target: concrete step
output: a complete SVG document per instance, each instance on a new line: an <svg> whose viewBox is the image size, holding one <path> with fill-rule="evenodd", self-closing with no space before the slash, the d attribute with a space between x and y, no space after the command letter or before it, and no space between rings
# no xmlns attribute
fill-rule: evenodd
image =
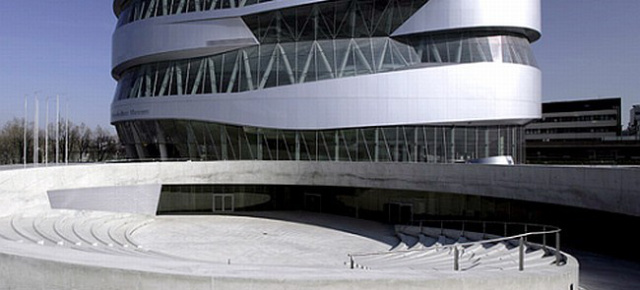
<svg viewBox="0 0 640 290"><path fill-rule="evenodd" d="M400 239L406 248L406 243L416 243L413 249L402 250L396 249L388 253L361 257L355 257L356 262L363 267L374 269L417 269L441 271L453 271L454 255L454 248L445 246L469 242L469 237L461 236L456 240L445 236L431 237L423 234L417 237L412 237L411 235L399 234ZM476 244L469 246L459 246L458 251L459 256L458 263L461 270L485 269L496 270L511 270L519 268L519 248L509 241L485 244ZM555 261L555 257L537 246L526 247L524 262L526 267L531 268L548 266Z"/></svg>
<svg viewBox="0 0 640 290"><path fill-rule="evenodd" d="M401 233L399 233L397 234L400 240L405 244L408 249L412 249L413 248L417 245L419 244L419 238L415 236Z"/></svg>
<svg viewBox="0 0 640 290"><path fill-rule="evenodd" d="M41 245L45 245L46 240L41 237L34 229L33 224L35 217L27 217L16 215L11 217L10 225L14 232L22 238L25 242L29 242Z"/></svg>
<svg viewBox="0 0 640 290"><path fill-rule="evenodd" d="M24 241L24 237L20 236L17 232L12 229L11 224L11 217L4 217L0 219L0 239L17 242L22 242Z"/></svg>

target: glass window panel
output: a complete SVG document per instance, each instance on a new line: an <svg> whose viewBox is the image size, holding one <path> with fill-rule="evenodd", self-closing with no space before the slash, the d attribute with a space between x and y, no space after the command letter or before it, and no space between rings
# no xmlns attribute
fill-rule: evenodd
<svg viewBox="0 0 640 290"><path fill-rule="evenodd" d="M159 158L163 156L171 158L188 158L200 160L253 160L257 158L264 160L299 160L303 161L328 160L371 162L450 162L505 154L521 160L523 141L522 126L484 127L409 126L321 131L285 131L234 126L192 121L174 120L148 121L122 122L115 124L130 157Z"/></svg>

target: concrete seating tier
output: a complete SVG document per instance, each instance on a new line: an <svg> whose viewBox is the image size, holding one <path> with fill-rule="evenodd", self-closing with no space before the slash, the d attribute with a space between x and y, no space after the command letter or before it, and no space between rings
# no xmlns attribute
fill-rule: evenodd
<svg viewBox="0 0 640 290"><path fill-rule="evenodd" d="M352 261L345 261L345 265L361 269L390 270L407 269L425 271L451 271L454 267L455 254L458 255L458 270L467 271L483 269L488 270L510 270L519 269L520 250L517 244L510 240L505 240L490 242L478 242L497 238L497 236L473 232L424 227L396 227L397 243L386 252L352 255ZM39 214L17 215L0 218L0 238L9 241L106 254L142 257L155 257L178 260L185 259L167 253L154 251L135 241L133 234L139 229L154 221L151 217L132 214L122 214L99 212L55 210ZM550 267L556 263L555 250L533 243L525 243L523 259L526 268Z"/></svg>
<svg viewBox="0 0 640 290"><path fill-rule="evenodd" d="M131 239L131 234L135 229L153 220L148 217L131 214L121 214L94 212L84 212L55 210L46 213L26 215L16 215L0 218L0 239L23 243L32 243L44 246L60 247L92 252L123 255L141 255L146 256L152 254Z"/></svg>
<svg viewBox="0 0 640 290"><path fill-rule="evenodd" d="M520 270L520 249L517 240L500 240L498 236L474 232L424 227L397 227L398 244L386 252L352 254L352 267L362 269L388 270L395 269L441 271L454 271L455 255L458 254L457 269L461 271L480 270ZM524 242L523 263L525 269L550 267L555 265L557 260L555 249L534 243Z"/></svg>

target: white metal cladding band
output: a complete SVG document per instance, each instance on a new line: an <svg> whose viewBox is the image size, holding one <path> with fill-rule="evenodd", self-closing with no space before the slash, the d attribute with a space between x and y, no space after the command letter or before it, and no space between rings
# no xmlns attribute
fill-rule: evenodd
<svg viewBox="0 0 640 290"><path fill-rule="evenodd" d="M525 65L494 63L473 63L460 65L426 68L319 81L236 93L196 95L180 95L158 98L142 98L113 101L111 123L132 120L169 119L195 120L233 125L296 130L306 130L416 124L475 124L479 123L494 124L522 124L539 117L541 94L540 88L541 74L539 69Z"/></svg>
<svg viewBox="0 0 640 290"><path fill-rule="evenodd" d="M533 41L539 39L541 34L541 0L533 0L504 1L496 0L480 1L476 0L431 0L394 32L394 36L425 32L486 27L519 28Z"/></svg>

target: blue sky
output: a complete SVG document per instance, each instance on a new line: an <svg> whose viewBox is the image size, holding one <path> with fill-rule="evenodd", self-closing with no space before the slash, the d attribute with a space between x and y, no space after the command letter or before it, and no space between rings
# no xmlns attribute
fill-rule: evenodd
<svg viewBox="0 0 640 290"><path fill-rule="evenodd" d="M116 23L111 0L28 0L12 1L2 0L0 4L0 101L0 125L15 117L21 118L23 114L24 95L28 95L30 111L33 107L33 98L37 94L41 100L40 107L43 113L45 98L60 95L63 106L68 102L70 109L70 119L78 123L83 122L91 126L109 127L109 107L116 84L110 76L111 36ZM532 46L543 73L543 101L549 101L620 96L623 100L623 119L625 126L628 118L628 110L632 104L640 104L640 16L640 0L543 0L543 38ZM54 114L52 101L50 115ZM29 119L34 118L31 110Z"/></svg>
<svg viewBox="0 0 640 290"><path fill-rule="evenodd" d="M28 94L30 110L33 106L33 99L36 91L40 101L40 110L44 113L44 101L47 96L54 98L59 94L63 105L68 101L70 109L70 119L76 123L84 122L93 127L99 124L103 127L109 127L109 106L116 84L110 76L111 36L116 21L110 0L28 0L10 1L2 0L0 6L0 99L4 101L0 109L0 124L15 117L21 118L24 113L24 96ZM51 116L56 112L52 109L56 103L50 102ZM29 119L33 119L31 110Z"/></svg>
<svg viewBox="0 0 640 290"><path fill-rule="evenodd" d="M543 72L543 101L568 100L614 96L622 98L623 125L627 125L630 106L640 103L640 0L543 0L543 36L533 47L539 65Z"/></svg>

